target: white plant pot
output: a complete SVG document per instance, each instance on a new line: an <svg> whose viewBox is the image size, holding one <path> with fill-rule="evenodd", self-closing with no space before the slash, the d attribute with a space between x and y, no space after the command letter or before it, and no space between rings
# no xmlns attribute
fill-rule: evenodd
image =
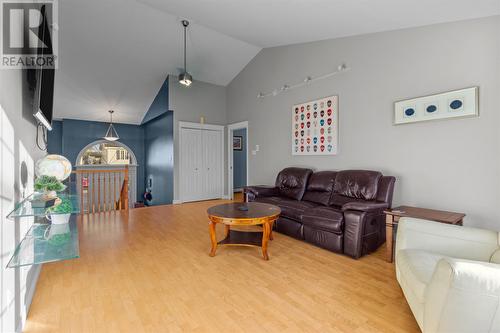
<svg viewBox="0 0 500 333"><path fill-rule="evenodd" d="M59 224L65 224L69 223L70 218L71 214L51 214L47 216L47 218L51 223L56 225Z"/></svg>
<svg viewBox="0 0 500 333"><path fill-rule="evenodd" d="M69 225L67 224L61 224L57 225L52 225L47 229L46 229L44 237L46 238L44 239L49 239L57 235L64 234L66 234L70 232Z"/></svg>
<svg viewBox="0 0 500 333"><path fill-rule="evenodd" d="M46 191L43 193L44 197L49 198L57 198L57 192L55 191Z"/></svg>

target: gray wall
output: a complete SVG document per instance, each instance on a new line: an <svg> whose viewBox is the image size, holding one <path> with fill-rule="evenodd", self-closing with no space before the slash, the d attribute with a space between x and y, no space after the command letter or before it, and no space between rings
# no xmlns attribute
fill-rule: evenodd
<svg viewBox="0 0 500 333"><path fill-rule="evenodd" d="M227 114L226 113L226 88L222 86L196 81L188 88L181 86L178 82L176 76L169 75L169 104L170 110L174 111L174 201L179 199L179 182L178 163L179 159L178 142L179 121L183 121L199 123L201 116L205 116L205 124L226 125ZM227 179L226 162L224 162L225 175L223 180ZM225 156L224 160L227 161L227 150L225 147L224 152ZM227 192L227 185L225 181L225 192Z"/></svg>
<svg viewBox="0 0 500 333"><path fill-rule="evenodd" d="M500 156L500 113L498 99L500 95L500 37L500 16L489 18L317 42L272 48L261 51L231 83L227 88L228 123L249 120L249 150L259 143L260 149L256 156L250 155L250 184L272 184L278 171L287 166L303 166L318 169L344 169L355 168L381 170L384 174L397 176L395 203L457 211L467 213L466 224L500 230ZM335 156L292 156L290 152L291 136L291 105L334 94L339 94L339 154ZM399 100L471 86L480 86L480 117L392 126L393 103ZM270 91L287 83L295 83L308 75L317 76L334 70L343 61L352 67L352 71L275 96L257 100L256 93Z"/></svg>
<svg viewBox="0 0 500 333"><path fill-rule="evenodd" d="M240 189L246 186L247 168L247 134L246 136L247 128L237 129L233 131L233 136L242 136L242 150L233 150L233 189Z"/></svg>
<svg viewBox="0 0 500 333"><path fill-rule="evenodd" d="M7 332L21 331L24 318L26 317L38 277L40 266L36 265L13 269L6 266L16 246L24 236L33 222L33 218L24 218L14 221L6 219L7 215L23 197L33 193L34 163L46 154L37 148L35 142L36 128L32 114L32 93L27 89L25 71L17 70L0 70L0 230L1 239L0 246L0 265L1 294L0 332ZM28 172L28 180L26 187L22 185L20 171L22 162L26 164Z"/></svg>

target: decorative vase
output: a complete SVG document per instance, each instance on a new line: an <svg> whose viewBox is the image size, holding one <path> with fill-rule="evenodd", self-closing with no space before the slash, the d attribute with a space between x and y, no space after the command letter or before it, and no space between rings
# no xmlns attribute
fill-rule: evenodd
<svg viewBox="0 0 500 333"><path fill-rule="evenodd" d="M60 182L66 179L70 176L72 168L71 163L68 159L63 156L59 155L49 154L42 158L37 161L35 165L35 174L39 177L43 175L56 177Z"/></svg>

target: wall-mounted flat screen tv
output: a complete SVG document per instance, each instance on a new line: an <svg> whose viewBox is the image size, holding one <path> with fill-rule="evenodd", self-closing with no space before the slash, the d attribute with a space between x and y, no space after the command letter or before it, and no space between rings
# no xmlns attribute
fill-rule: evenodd
<svg viewBox="0 0 500 333"><path fill-rule="evenodd" d="M36 68L35 72L36 81L34 103L34 117L49 130L52 130L51 125L52 121L54 88L55 70L52 65L51 67L42 65ZM49 25L44 6L42 6L40 11L42 15L42 22L39 27L38 37L42 40L44 45L37 49L37 56L47 56L53 55L53 51Z"/></svg>

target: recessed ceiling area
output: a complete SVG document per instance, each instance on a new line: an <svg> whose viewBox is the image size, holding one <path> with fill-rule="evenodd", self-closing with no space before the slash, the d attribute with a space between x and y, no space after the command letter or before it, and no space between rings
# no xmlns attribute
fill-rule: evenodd
<svg viewBox="0 0 500 333"><path fill-rule="evenodd" d="M56 72L54 104L54 117L101 121L108 121L109 115L107 111L111 109L115 110L114 118L116 122L139 124L168 74L178 75L183 65L183 28L179 17L169 14L133 0L108 0L104 1L90 0L81 1L73 0L59 2L59 68ZM187 67L194 79L223 86L227 85L258 52L261 48L212 30L193 22L189 27L187 37Z"/></svg>
<svg viewBox="0 0 500 333"><path fill-rule="evenodd" d="M69 0L59 1L59 68L56 73L54 108L54 117L104 121L108 120L108 109L115 110L114 120L118 122L139 124L168 74L179 74L183 64L183 29L180 21L185 18L190 20L187 43L187 62L188 70L196 80L224 86L228 84L262 48L376 32L500 14L500 0L357 0L271 0L208 0L204 1L190 0L177 1L171 0Z"/></svg>
<svg viewBox="0 0 500 333"><path fill-rule="evenodd" d="M500 14L500 0L494 0L349 0L209 0L205 1L193 0L139 0L163 11L186 17L222 33L264 48L369 33L469 19Z"/></svg>

